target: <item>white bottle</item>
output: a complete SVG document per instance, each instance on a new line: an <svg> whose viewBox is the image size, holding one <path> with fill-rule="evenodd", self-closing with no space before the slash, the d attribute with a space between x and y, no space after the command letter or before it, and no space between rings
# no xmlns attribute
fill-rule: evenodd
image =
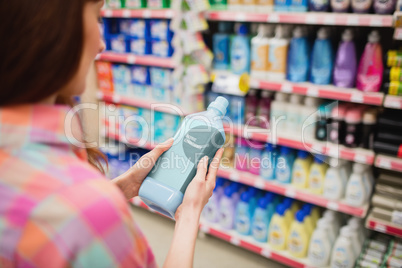
<svg viewBox="0 0 402 268"><path fill-rule="evenodd" d="M300 111L302 110L303 106L302 107L303 96L295 94L292 94L290 97L289 109L287 111L286 127L287 133L291 136L293 136L299 140L301 136Z"/></svg>
<svg viewBox="0 0 402 268"><path fill-rule="evenodd" d="M364 165L357 163L356 162L353 166L353 171L351 175L347 184L345 197L345 201L350 205L352 206L359 207L365 204L367 199L366 188L366 186L363 180L363 173L365 172L365 168Z"/></svg>
<svg viewBox="0 0 402 268"><path fill-rule="evenodd" d="M300 122L301 126L302 136L302 141L310 141L314 139L318 112L319 99L312 97L306 97L304 100L304 106L301 110L300 116L301 120Z"/></svg>
<svg viewBox="0 0 402 268"><path fill-rule="evenodd" d="M308 258L310 263L315 267L324 267L328 266L331 254L334 241L335 237L330 237L331 233L331 228L329 223L323 219L319 219L317 223L317 227L313 233L310 242L308 253Z"/></svg>
<svg viewBox="0 0 402 268"><path fill-rule="evenodd" d="M347 177L346 170L344 162L334 158L330 158L329 163L330 166L326 173L324 181L324 192L323 194L327 199L336 201L341 199L344 197L347 181Z"/></svg>
<svg viewBox="0 0 402 268"><path fill-rule="evenodd" d="M258 24L258 35L251 39L251 71L250 73L251 77L258 79L267 80L268 78L268 67L269 43L271 39L273 32L273 26L268 24Z"/></svg>
<svg viewBox="0 0 402 268"><path fill-rule="evenodd" d="M335 235L335 236L339 236L338 235L340 228L340 220L339 213L336 212L331 210L326 210L324 213L322 218L326 220L331 223L334 229Z"/></svg>
<svg viewBox="0 0 402 268"><path fill-rule="evenodd" d="M330 268L350 268L354 267L355 261L356 260L353 249L353 241L352 243L353 231L347 226L343 226L340 232L340 235L336 241L332 251L331 261Z"/></svg>
<svg viewBox="0 0 402 268"><path fill-rule="evenodd" d="M270 125L271 133L272 131L273 135L280 136L284 135L286 132L286 119L288 107L287 98L288 100L288 94L282 93L283 92L279 92L275 94L275 99L271 104Z"/></svg>
<svg viewBox="0 0 402 268"><path fill-rule="evenodd" d="M273 81L284 81L286 77L287 63L287 53L289 45L289 41L288 37L290 34L290 28L283 25L278 25L275 30L275 37L270 40L269 45L269 54L268 59L269 63L268 80Z"/></svg>
<svg viewBox="0 0 402 268"><path fill-rule="evenodd" d="M358 234L358 240L361 248L363 244L366 237L365 232L364 234L365 227L363 226L362 219L355 217L351 217L348 221L348 225L352 230Z"/></svg>
<svg viewBox="0 0 402 268"><path fill-rule="evenodd" d="M367 203L370 199L370 198L373 188L374 182L375 184L373 173L371 166L365 164L361 164L363 165L365 170L363 174L363 182L365 183L366 191L366 201Z"/></svg>

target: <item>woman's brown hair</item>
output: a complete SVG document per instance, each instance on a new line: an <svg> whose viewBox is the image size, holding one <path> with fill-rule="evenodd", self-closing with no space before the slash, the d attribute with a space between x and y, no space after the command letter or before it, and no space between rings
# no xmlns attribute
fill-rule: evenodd
<svg viewBox="0 0 402 268"><path fill-rule="evenodd" d="M0 106L36 103L55 94L67 84L77 72L83 50L84 38L83 12L85 3L92 1L96 2L100 0L14 0L10 1L0 0ZM90 163L102 170L99 164L100 158L105 158L99 150L87 150L89 155Z"/></svg>

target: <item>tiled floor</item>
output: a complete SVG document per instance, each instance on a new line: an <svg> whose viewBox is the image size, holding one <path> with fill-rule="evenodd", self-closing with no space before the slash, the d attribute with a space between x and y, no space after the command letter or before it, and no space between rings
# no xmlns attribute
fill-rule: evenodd
<svg viewBox="0 0 402 268"><path fill-rule="evenodd" d="M267 268L276 268L287 267L241 248L236 247L226 242L214 237L208 236L200 236L197 240L194 264L194 268ZM158 265L162 267L165 258L168 251L173 234L174 226L174 222L168 219L145 210L141 208L133 207L133 213L135 220L142 230L147 238L153 250L157 260Z"/></svg>

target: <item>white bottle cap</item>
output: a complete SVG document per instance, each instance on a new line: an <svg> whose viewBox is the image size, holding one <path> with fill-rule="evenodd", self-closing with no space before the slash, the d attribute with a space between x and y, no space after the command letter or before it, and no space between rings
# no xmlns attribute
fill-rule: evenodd
<svg viewBox="0 0 402 268"><path fill-rule="evenodd" d="M216 98L216 100L211 103L208 107L208 109L212 108L219 112L221 116L224 116L226 114L229 103L227 99L223 97L220 96Z"/></svg>
<svg viewBox="0 0 402 268"><path fill-rule="evenodd" d="M318 105L319 101L319 99L312 97L306 97L304 100L304 105L309 107L313 107Z"/></svg>
<svg viewBox="0 0 402 268"><path fill-rule="evenodd" d="M356 173L362 173L364 172L366 168L365 165L364 165L360 163L355 163L353 166L353 172Z"/></svg>
<svg viewBox="0 0 402 268"><path fill-rule="evenodd" d="M342 161L341 163L340 159L334 158L331 157L329 160L329 165L332 167L337 167L342 165Z"/></svg>
<svg viewBox="0 0 402 268"><path fill-rule="evenodd" d="M368 125L375 124L377 120L377 115L376 110L372 109L368 109L370 110L366 110L363 115L363 123Z"/></svg>
<svg viewBox="0 0 402 268"><path fill-rule="evenodd" d="M371 43L378 43L380 40L380 36L377 30L373 30L369 35L368 38L368 42Z"/></svg>
<svg viewBox="0 0 402 268"><path fill-rule="evenodd" d="M353 229L360 229L358 228L362 227L362 220L358 218L354 217L351 217L348 221L348 226L349 226Z"/></svg>
<svg viewBox="0 0 402 268"><path fill-rule="evenodd" d="M273 25L267 24L259 24L258 27L258 35L267 36L269 37L273 35L274 29Z"/></svg>
<svg viewBox="0 0 402 268"><path fill-rule="evenodd" d="M265 90L263 90L262 93L262 95L260 95L264 98L267 98L272 96L273 93L269 91Z"/></svg>
<svg viewBox="0 0 402 268"><path fill-rule="evenodd" d="M250 89L249 93L247 94L250 96L256 96L257 94L257 90L253 89Z"/></svg>
<svg viewBox="0 0 402 268"><path fill-rule="evenodd" d="M347 29L343 32L342 37L342 41L347 42L351 41L352 39L353 41L353 31L351 29Z"/></svg>
<svg viewBox="0 0 402 268"><path fill-rule="evenodd" d="M330 220L338 220L337 217L337 215L335 211L330 210L326 210L325 212L324 210L323 217L324 218Z"/></svg>
<svg viewBox="0 0 402 268"><path fill-rule="evenodd" d="M279 39L284 37L285 35L285 31L284 26L280 25L278 25L275 30L275 38Z"/></svg>
<svg viewBox="0 0 402 268"><path fill-rule="evenodd" d="M287 101L288 97L289 96L285 93L279 92L277 94L276 92L275 99L275 100L283 102Z"/></svg>
<svg viewBox="0 0 402 268"><path fill-rule="evenodd" d="M293 31L293 37L295 38L299 38L304 36L304 33L301 26L297 26Z"/></svg>
<svg viewBox="0 0 402 268"><path fill-rule="evenodd" d="M298 104L302 103L302 100L303 96L295 94L292 94L290 97L290 103L294 104Z"/></svg>
<svg viewBox="0 0 402 268"><path fill-rule="evenodd" d="M320 28L317 34L318 39L327 39L329 34L328 31L328 29L324 27L323 27L321 28Z"/></svg>

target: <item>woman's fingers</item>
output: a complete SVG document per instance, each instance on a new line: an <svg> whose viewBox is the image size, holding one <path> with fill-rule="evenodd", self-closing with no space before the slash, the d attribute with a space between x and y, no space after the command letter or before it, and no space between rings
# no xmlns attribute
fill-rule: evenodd
<svg viewBox="0 0 402 268"><path fill-rule="evenodd" d="M140 168L138 169L143 169L147 171L150 171L153 167L160 156L172 146L174 141L172 137L166 141L157 145L153 150L149 152L139 159L138 163L134 166Z"/></svg>
<svg viewBox="0 0 402 268"><path fill-rule="evenodd" d="M197 172L195 177L193 178L196 180L203 182L205 181L208 167L208 156L204 156L199 162L197 168Z"/></svg>
<svg viewBox="0 0 402 268"><path fill-rule="evenodd" d="M222 148L218 150L209 168L208 174L206 178L208 187L208 190L212 189L212 191L215 187L216 178L217 172L219 168L220 163L223 153L224 149Z"/></svg>

